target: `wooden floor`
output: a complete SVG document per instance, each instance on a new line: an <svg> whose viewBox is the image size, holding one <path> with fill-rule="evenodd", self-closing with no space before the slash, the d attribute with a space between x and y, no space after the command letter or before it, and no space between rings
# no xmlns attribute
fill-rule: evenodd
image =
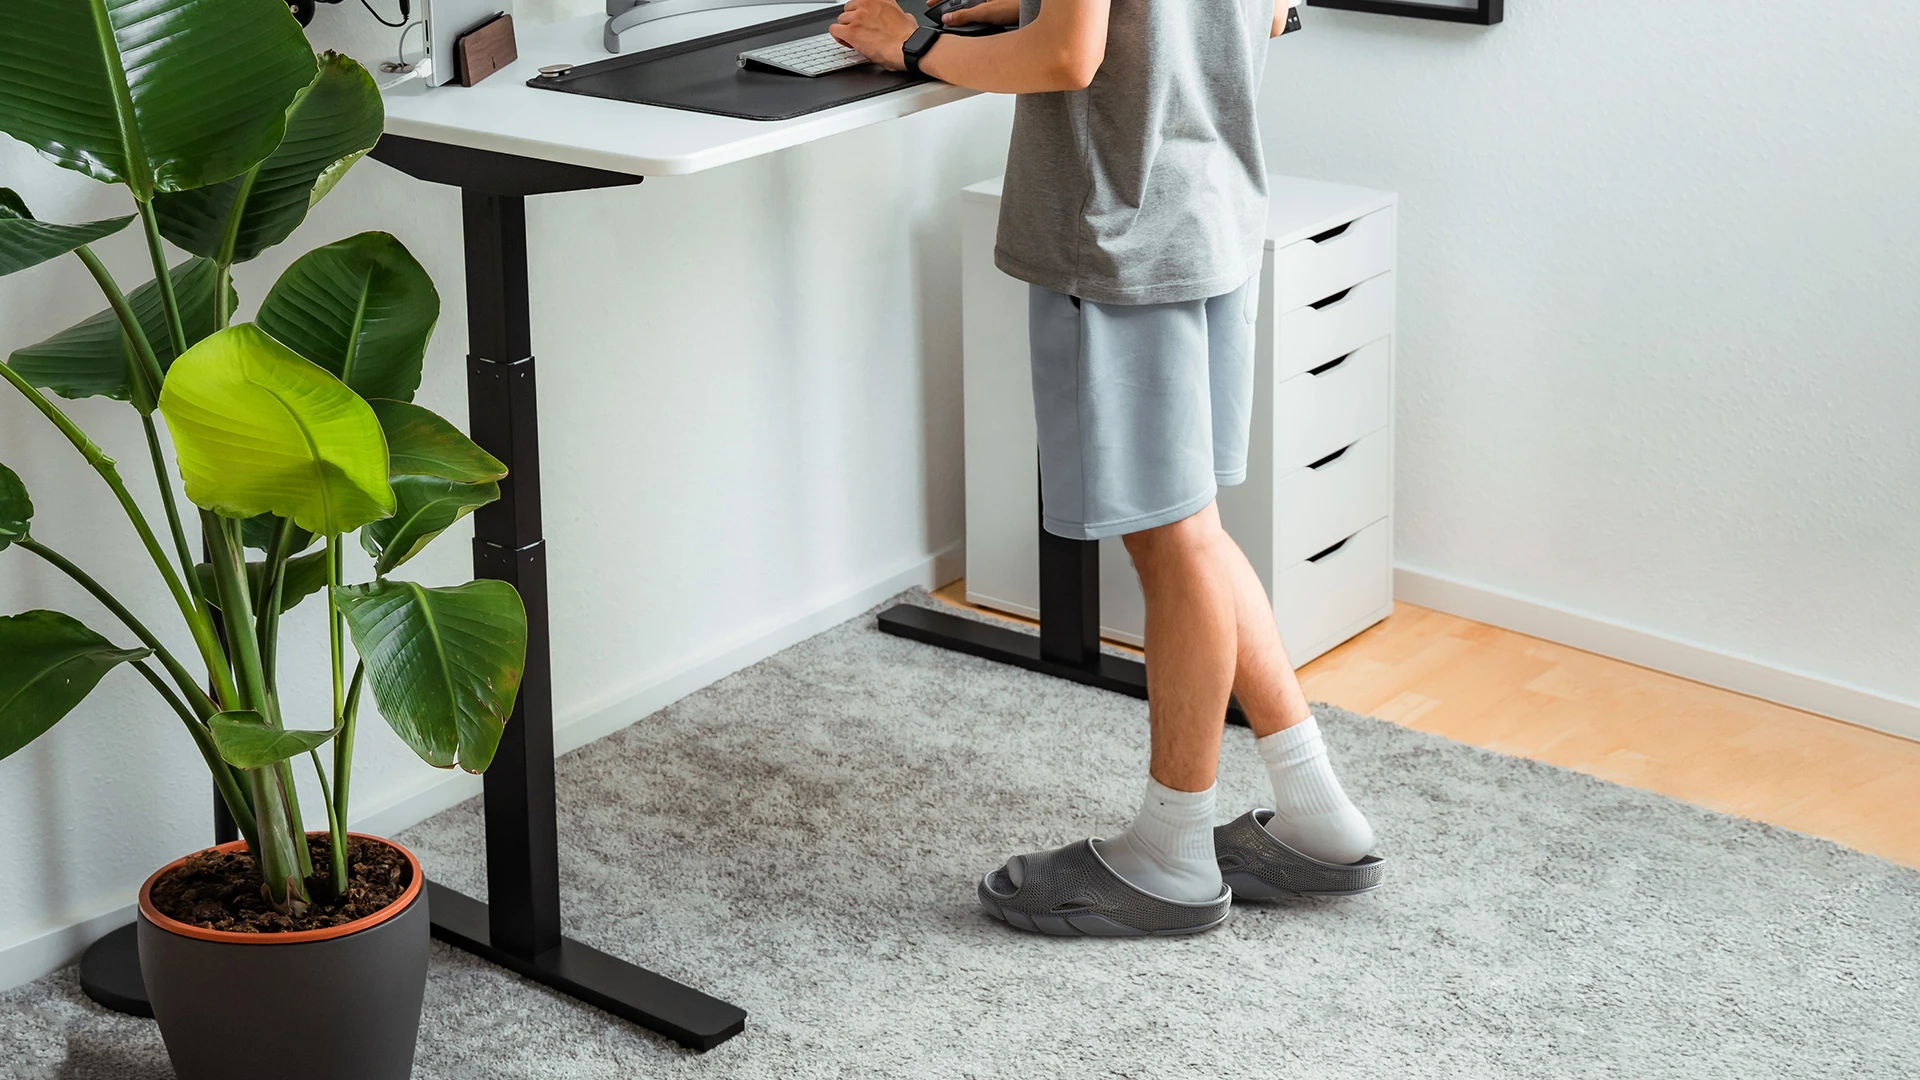
<svg viewBox="0 0 1920 1080"><path fill-rule="evenodd" d="M1388 619L1305 667L1300 674L1308 698L1482 747L1573 769L1625 785L1660 792L1704 807L1794 829L1920 868L1920 742L1911 741L1402 602ZM964 580L935 593L947 602L966 608Z"/></svg>

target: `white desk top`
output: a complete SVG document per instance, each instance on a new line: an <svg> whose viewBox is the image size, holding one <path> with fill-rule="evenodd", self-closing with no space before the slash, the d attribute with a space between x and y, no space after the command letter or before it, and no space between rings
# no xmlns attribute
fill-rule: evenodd
<svg viewBox="0 0 1920 1080"><path fill-rule="evenodd" d="M397 135L644 176L682 175L761 155L972 96L975 92L935 81L784 121L747 120L531 88L523 84L547 64L570 63L579 66L610 58L600 41L605 16L595 15L553 24L516 26L518 60L470 89L454 84L433 88L415 78L384 91L387 132ZM696 13L641 25L622 35L623 55L798 13L797 7L763 7Z"/></svg>
<svg viewBox="0 0 1920 1080"><path fill-rule="evenodd" d="M1268 249L1284 247L1375 211L1397 204L1398 196L1394 193L1349 185L1276 174L1269 174L1269 218L1266 235ZM997 177L963 188L963 197L997 203L1002 196L1003 178Z"/></svg>

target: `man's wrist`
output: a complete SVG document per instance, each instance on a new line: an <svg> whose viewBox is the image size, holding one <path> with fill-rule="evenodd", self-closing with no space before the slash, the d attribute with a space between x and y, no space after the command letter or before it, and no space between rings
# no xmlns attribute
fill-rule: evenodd
<svg viewBox="0 0 1920 1080"><path fill-rule="evenodd" d="M921 26L915 29L901 45L902 66L905 71L915 75L923 74L921 63L943 35L939 29Z"/></svg>

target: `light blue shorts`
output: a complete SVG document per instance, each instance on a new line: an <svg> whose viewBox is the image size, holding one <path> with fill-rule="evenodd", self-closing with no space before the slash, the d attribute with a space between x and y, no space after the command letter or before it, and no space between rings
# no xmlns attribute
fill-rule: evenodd
<svg viewBox="0 0 1920 1080"><path fill-rule="evenodd" d="M1043 523L1048 532L1074 539L1101 539L1174 523L1202 510L1216 497L1218 487L1237 485L1245 480L1254 371L1253 356L1258 303L1257 277L1233 292L1205 300L1145 305L1100 304L1029 285L1030 345L1041 476Z"/></svg>

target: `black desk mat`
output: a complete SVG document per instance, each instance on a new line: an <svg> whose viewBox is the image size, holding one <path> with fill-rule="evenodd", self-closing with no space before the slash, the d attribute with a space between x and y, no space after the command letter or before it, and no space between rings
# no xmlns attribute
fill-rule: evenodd
<svg viewBox="0 0 1920 1080"><path fill-rule="evenodd" d="M825 32L841 13L840 8L828 8L581 66L556 77L535 77L526 84L531 87L754 120L784 120L911 86L931 79L866 65L811 78L759 68L738 67L739 52Z"/></svg>

